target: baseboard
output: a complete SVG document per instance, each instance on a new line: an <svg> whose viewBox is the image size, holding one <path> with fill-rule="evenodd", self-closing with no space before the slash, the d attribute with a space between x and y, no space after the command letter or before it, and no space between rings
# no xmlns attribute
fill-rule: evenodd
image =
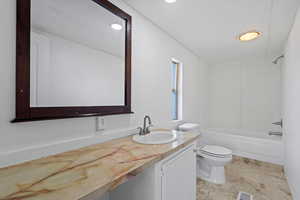
<svg viewBox="0 0 300 200"><path fill-rule="evenodd" d="M291 192L292 194L293 199L297 200L300 199L300 193L298 194L297 195L297 191L293 184L291 184L290 179L288 175L289 173L287 171L286 166L284 169L286 178Z"/></svg>

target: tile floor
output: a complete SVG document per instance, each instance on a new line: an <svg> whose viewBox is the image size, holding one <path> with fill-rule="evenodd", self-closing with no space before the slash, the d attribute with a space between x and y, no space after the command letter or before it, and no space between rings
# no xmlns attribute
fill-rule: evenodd
<svg viewBox="0 0 300 200"><path fill-rule="evenodd" d="M197 189L198 191L197 196L197 200L236 200L239 191L243 191L252 194L254 198L253 200L291 200L293 199L290 192L283 170L282 166L272 164L244 158L238 157L234 157L232 163L226 166L226 172L227 182L223 185L219 185L211 184L202 180L198 179Z"/></svg>

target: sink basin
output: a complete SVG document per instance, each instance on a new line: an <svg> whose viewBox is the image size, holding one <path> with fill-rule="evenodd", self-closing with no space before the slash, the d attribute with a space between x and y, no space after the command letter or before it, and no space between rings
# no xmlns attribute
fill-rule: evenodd
<svg viewBox="0 0 300 200"><path fill-rule="evenodd" d="M158 132L151 132L150 134L144 135L134 135L132 140L138 143L145 144L163 144L170 143L176 140L177 139L177 135L174 133L167 131L160 131Z"/></svg>

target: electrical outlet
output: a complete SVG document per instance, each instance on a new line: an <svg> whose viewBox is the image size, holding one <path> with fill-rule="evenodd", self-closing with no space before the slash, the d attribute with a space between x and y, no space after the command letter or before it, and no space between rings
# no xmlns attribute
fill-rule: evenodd
<svg viewBox="0 0 300 200"><path fill-rule="evenodd" d="M103 117L97 117L96 120L96 131L99 132L104 131L106 128L105 118Z"/></svg>

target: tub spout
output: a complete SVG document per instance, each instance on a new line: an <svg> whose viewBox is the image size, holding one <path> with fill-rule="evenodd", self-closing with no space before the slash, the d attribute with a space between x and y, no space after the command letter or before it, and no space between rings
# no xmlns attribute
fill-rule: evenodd
<svg viewBox="0 0 300 200"><path fill-rule="evenodd" d="M271 136L283 136L283 133L281 132L274 132L270 131L269 134Z"/></svg>

